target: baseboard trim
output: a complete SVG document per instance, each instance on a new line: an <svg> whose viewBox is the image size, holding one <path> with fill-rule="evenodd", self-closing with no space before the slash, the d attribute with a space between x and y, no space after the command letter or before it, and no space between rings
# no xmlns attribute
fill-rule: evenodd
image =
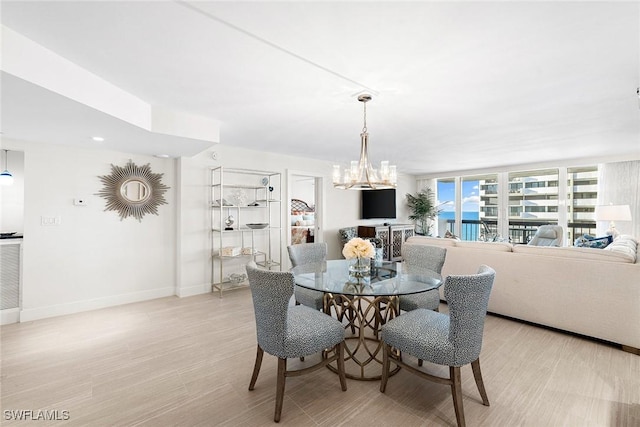
<svg viewBox="0 0 640 427"><path fill-rule="evenodd" d="M30 321L93 310L142 301L176 295L176 289L172 286L163 288L127 294L116 295L107 297L50 306L26 309L21 309L18 321L23 322Z"/></svg>
<svg viewBox="0 0 640 427"><path fill-rule="evenodd" d="M0 310L0 325L5 325L14 323L18 323L20 318L20 308L12 308L10 309L6 309Z"/></svg>
<svg viewBox="0 0 640 427"><path fill-rule="evenodd" d="M179 297L186 297L198 295L207 293L211 293L211 284L207 283L207 284L198 285L186 287L180 287L176 289L176 295Z"/></svg>

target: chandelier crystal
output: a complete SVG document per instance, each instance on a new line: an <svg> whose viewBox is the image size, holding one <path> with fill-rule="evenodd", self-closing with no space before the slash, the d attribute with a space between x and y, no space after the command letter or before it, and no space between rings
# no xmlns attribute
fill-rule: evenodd
<svg viewBox="0 0 640 427"><path fill-rule="evenodd" d="M364 110L364 126L360 135L361 139L361 144L360 157L359 161L351 161L349 167L342 169L340 165L333 165L333 184L335 188L342 189L364 190L375 189L383 189L396 188L397 184L397 173L395 165L389 165L389 161L380 161L380 169L375 169L369 160L368 153L368 136L366 118L366 103L372 99L371 95L367 94L358 95L358 101L363 102Z"/></svg>

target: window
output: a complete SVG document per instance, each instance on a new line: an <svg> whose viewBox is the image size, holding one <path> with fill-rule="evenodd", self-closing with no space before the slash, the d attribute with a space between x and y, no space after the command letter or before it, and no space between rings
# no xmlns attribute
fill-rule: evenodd
<svg viewBox="0 0 640 427"><path fill-rule="evenodd" d="M436 199L437 197L437 206L440 206L440 213L438 216L438 222L437 227L433 232L434 235L443 237L447 230L454 234L455 214L455 182L455 178L437 179Z"/></svg>
<svg viewBox="0 0 640 427"><path fill-rule="evenodd" d="M510 240L514 243L527 243L541 224L558 224L558 186L559 174L558 169L511 172L508 175L508 180L511 188L516 188L519 190L509 193L509 232Z"/></svg>
<svg viewBox="0 0 640 427"><path fill-rule="evenodd" d="M455 203L449 203L442 206L443 210L439 216L439 231L438 235L443 236L446 231L456 234L460 239L473 241L495 239L497 235L498 205L499 197L498 178L497 174L466 176L460 179L461 193L461 221L456 227L455 216ZM439 179L437 189L439 203L449 200L455 200L455 178Z"/></svg>
<svg viewBox="0 0 640 427"><path fill-rule="evenodd" d="M594 213L597 200L598 170L596 166L567 168L567 217L568 235L569 243L571 243L578 237L584 234L591 234L595 235L596 222Z"/></svg>
<svg viewBox="0 0 640 427"><path fill-rule="evenodd" d="M442 237L447 230L457 235L464 240L502 240L501 233L513 243L527 243L541 224L558 224L563 226L567 232L567 243L571 244L577 237L585 233L595 234L595 225L594 212L598 192L597 188L598 166L593 166L505 172L492 174L437 179L437 198L439 204L448 201L455 201L458 193L460 198L457 205L462 207L457 225L455 211L456 203L448 203L441 206L442 211L438 220L438 235ZM461 187L456 189L456 182Z"/></svg>

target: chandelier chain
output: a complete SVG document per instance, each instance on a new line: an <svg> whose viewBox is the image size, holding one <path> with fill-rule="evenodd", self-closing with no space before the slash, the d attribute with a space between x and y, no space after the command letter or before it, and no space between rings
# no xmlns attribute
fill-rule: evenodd
<svg viewBox="0 0 640 427"><path fill-rule="evenodd" d="M362 132L365 133L367 132L367 115L366 102L363 102L364 110L363 119L364 119L363 123L363 127Z"/></svg>

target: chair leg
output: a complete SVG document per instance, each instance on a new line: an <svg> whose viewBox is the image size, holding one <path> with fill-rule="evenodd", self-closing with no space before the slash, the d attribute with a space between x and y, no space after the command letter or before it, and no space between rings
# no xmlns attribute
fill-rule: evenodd
<svg viewBox="0 0 640 427"><path fill-rule="evenodd" d="M486 406L490 406L487 394L484 385L481 372L479 358L474 361L471 364L475 380L484 405Z"/></svg>
<svg viewBox="0 0 640 427"><path fill-rule="evenodd" d="M287 358L278 358L277 380L276 393L276 402L274 419L275 423L280 421L283 404L284 394L285 388L286 372Z"/></svg>
<svg viewBox="0 0 640 427"><path fill-rule="evenodd" d="M338 344L336 349L337 353L337 365L340 382L342 391L346 391L347 390L345 370L344 355L344 348L345 344L343 340L342 342Z"/></svg>
<svg viewBox="0 0 640 427"><path fill-rule="evenodd" d="M450 367L451 391L452 389L453 400L457 423L458 427L465 427L465 420L464 415L462 394L461 387L461 374L460 367Z"/></svg>
<svg viewBox="0 0 640 427"><path fill-rule="evenodd" d="M258 344L257 349L256 358L253 372L249 387L249 390L254 390L255 385L260 369L263 357L264 352Z"/></svg>
<svg viewBox="0 0 640 427"><path fill-rule="evenodd" d="M390 346L383 342L383 352L382 371L380 388L380 392L383 393L385 392L388 379L389 376L390 364L389 352L391 351Z"/></svg>

